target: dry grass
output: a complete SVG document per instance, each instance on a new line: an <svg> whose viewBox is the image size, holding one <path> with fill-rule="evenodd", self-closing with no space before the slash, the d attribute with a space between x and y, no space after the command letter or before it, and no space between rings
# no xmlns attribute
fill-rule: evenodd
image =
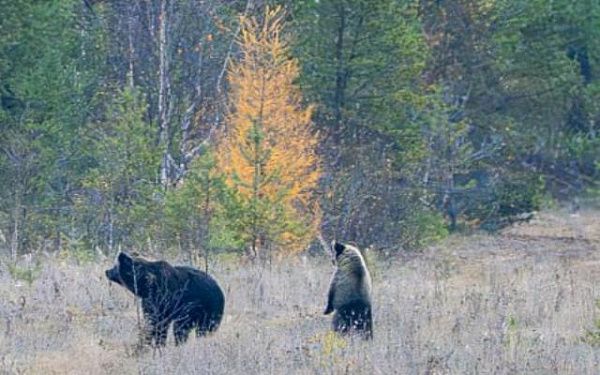
<svg viewBox="0 0 600 375"><path fill-rule="evenodd" d="M4 267L0 269L0 373L64 374L129 373L156 374L170 373L195 374L320 374L359 373L374 374L409 373L428 374L535 373L597 374L600 367L600 349L585 343L581 339L600 314L596 302L600 297L600 213L589 212L574 216L561 213L544 214L532 223L511 229L497 236L478 235L467 237L455 237L416 256L390 262L380 261L373 265L375 302L375 342L347 341L328 334L330 319L321 314L332 268L327 259L312 259L276 265L272 269L228 264L216 264L212 271L226 292L226 315L219 331L207 339L192 338L182 347L169 346L160 352L137 351L136 305L130 293L104 280L103 271L110 264L76 266L68 262L48 261L32 284L14 282Z"/></svg>

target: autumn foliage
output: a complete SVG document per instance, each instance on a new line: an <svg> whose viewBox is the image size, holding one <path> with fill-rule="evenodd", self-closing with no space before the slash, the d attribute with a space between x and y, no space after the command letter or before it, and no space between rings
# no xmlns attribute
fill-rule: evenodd
<svg viewBox="0 0 600 375"><path fill-rule="evenodd" d="M289 56L288 47L282 36L283 14L281 8L268 9L261 23L255 18L242 18L239 42L241 53L240 60L231 64L229 73L230 95L230 111L228 115L226 129L218 146L219 164L227 176L227 184L235 190L242 207L239 224L254 254L276 243L286 253L300 251L312 239L319 224L318 210L313 200L320 173L318 159L316 154L317 138L311 123L312 107L303 107L301 93L294 83L299 73L298 62Z"/></svg>

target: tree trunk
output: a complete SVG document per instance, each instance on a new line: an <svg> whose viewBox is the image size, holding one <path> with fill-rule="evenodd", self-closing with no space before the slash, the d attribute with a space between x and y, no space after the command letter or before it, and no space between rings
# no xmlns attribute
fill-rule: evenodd
<svg viewBox="0 0 600 375"><path fill-rule="evenodd" d="M18 254L19 246L18 247L19 237L19 218L20 204L20 200L21 199L17 198L14 208L13 219L13 230L11 238L11 258L13 263L16 263Z"/></svg>
<svg viewBox="0 0 600 375"><path fill-rule="evenodd" d="M208 269L210 250L210 222L211 216L210 209L211 197L210 193L211 187L211 183L210 168L206 173L206 186L205 184L206 192L205 191L206 196L204 204L204 227L202 240L205 254L205 272L208 273Z"/></svg>
<svg viewBox="0 0 600 375"><path fill-rule="evenodd" d="M340 3L338 17L339 15L339 20L338 33L336 43L336 49L335 53L336 59L336 86L334 96L335 120L338 127L342 125L343 117L343 109L345 102L346 77L344 56L343 52L344 48L344 35L346 27L346 21L345 8L343 3Z"/></svg>
<svg viewBox="0 0 600 375"><path fill-rule="evenodd" d="M160 0L159 28L159 94L158 101L159 123L159 147L161 147L162 155L160 170L160 180L164 188L168 188L170 177L170 143L168 99L170 93L169 70L169 65L167 45L167 16L167 0Z"/></svg>
<svg viewBox="0 0 600 375"><path fill-rule="evenodd" d="M134 33L133 22L135 15L135 3L134 2L129 6L128 23L128 47L129 45L128 54L128 67L127 80L130 88L134 89L134 67L135 53L135 49L133 41Z"/></svg>
<svg viewBox="0 0 600 375"><path fill-rule="evenodd" d="M254 158L253 195L252 239L252 250L255 257L257 257L258 245L263 243L260 239L260 224L258 221L259 217L258 204L261 197L260 190L262 183L263 172L262 163L261 136L265 99L266 73L263 68L261 76L261 92L258 117L253 125L254 129L253 139L254 143Z"/></svg>

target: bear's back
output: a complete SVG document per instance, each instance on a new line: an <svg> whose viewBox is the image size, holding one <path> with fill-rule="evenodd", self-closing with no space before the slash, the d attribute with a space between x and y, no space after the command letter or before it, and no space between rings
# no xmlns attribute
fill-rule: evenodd
<svg viewBox="0 0 600 375"><path fill-rule="evenodd" d="M363 258L358 249L348 247L338 258L337 270L335 275L336 293L334 299L334 306L338 308L349 303L353 303L356 301L361 301L370 304L371 300L371 278Z"/></svg>
<svg viewBox="0 0 600 375"><path fill-rule="evenodd" d="M222 291L215 279L206 273L191 266L176 266L174 267L178 274L179 279L186 284L187 293L193 296L205 299L217 309L221 309L224 304L224 296Z"/></svg>

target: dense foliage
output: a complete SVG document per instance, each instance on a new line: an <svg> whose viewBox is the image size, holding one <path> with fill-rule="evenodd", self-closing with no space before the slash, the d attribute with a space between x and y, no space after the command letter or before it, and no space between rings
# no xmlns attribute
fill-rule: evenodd
<svg viewBox="0 0 600 375"><path fill-rule="evenodd" d="M382 249L412 249L467 226L494 230L527 217L546 199L570 199L598 188L600 160L600 5L590 2L526 0L380 0L225 1L167 0L0 1L3 11L0 27L0 251L13 256L32 251L111 252L120 246L157 251L176 248L194 255L226 250L243 251L257 244L246 224L260 202L262 213L270 213L262 228L273 238L291 238L316 233ZM236 128L236 103L252 102L252 92L237 89L245 77L277 77L277 66L289 64L288 73L270 82L289 108L281 111L273 126L290 145L275 150L278 164L262 182L285 181L270 195L248 200L232 182L231 165L223 165L223 150L218 148L220 136ZM287 14L281 20L281 45L274 67L244 65L244 19L254 19L259 30L271 5L282 5ZM318 156L295 147L291 134L306 125L313 133L303 133L304 145L316 146ZM246 137L274 146L262 127L253 126L255 134ZM310 186L319 171L317 194L304 195ZM312 113L311 122L299 118Z"/></svg>

